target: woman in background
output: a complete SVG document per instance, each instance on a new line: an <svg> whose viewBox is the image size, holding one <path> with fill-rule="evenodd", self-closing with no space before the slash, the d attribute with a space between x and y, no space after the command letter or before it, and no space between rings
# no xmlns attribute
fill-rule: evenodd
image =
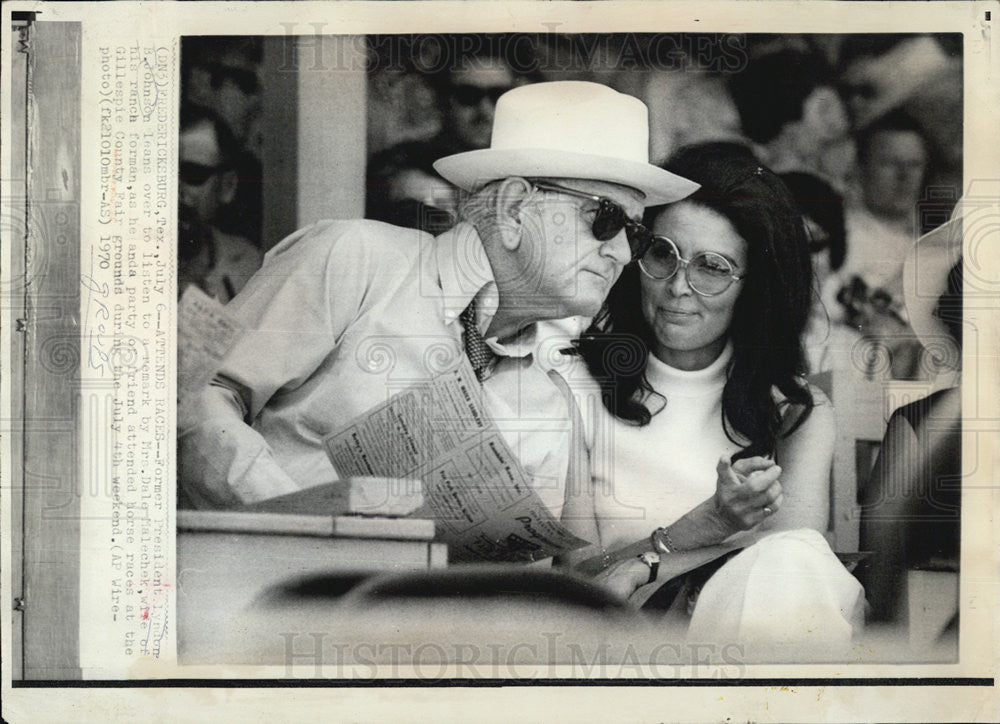
<svg viewBox="0 0 1000 724"><path fill-rule="evenodd" d="M786 643L847 644L859 617L863 591L832 553L822 534L828 526L829 483L835 433L832 407L823 394L800 378L805 371L801 340L809 315L812 273L802 218L783 183L747 150L735 144L713 143L681 150L665 167L702 185L695 194L647 216L654 234L637 262L627 267L579 348L591 374L603 387L603 404L613 417L609 444L592 448L592 469L597 472L588 520L585 495L571 513L581 535L600 542L606 565L596 579L627 596L657 574L649 556L636 558L636 551L663 555L737 541L749 546L712 573L697 596L687 633L696 640ZM597 551L589 550L575 556L577 562Z"/></svg>

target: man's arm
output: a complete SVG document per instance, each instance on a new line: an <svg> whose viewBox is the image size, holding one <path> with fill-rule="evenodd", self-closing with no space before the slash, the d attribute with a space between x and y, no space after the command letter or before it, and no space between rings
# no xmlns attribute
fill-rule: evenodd
<svg viewBox="0 0 1000 724"><path fill-rule="evenodd" d="M292 492L303 488L277 464L268 442L250 426L276 393L291 390L306 382L333 350L345 329L357 316L367 285L365 257L372 252L366 248L361 227L355 222L311 226L285 239L269 253L263 267L229 306L243 331L213 382L179 412L178 428L181 487L197 507L231 507ZM331 465L330 480L336 476Z"/></svg>
<svg viewBox="0 0 1000 724"><path fill-rule="evenodd" d="M179 415L186 422L178 426L179 458L179 483L190 501L198 508L230 508L296 491L301 488L276 463L269 447L261 435L246 423L240 413L243 403L238 393L214 381Z"/></svg>

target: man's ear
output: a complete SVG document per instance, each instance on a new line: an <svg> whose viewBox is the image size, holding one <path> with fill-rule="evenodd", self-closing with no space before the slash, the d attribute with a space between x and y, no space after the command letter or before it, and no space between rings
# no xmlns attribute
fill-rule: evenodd
<svg viewBox="0 0 1000 724"><path fill-rule="evenodd" d="M503 180L498 187L493 202L493 214L503 247L510 251L516 250L521 242L524 224L522 217L524 206L533 194L533 188L530 182L523 178L517 177L512 177Z"/></svg>
<svg viewBox="0 0 1000 724"><path fill-rule="evenodd" d="M238 177L235 170L231 169L221 172L219 178L219 183L217 193L218 201L220 206L224 206L232 202L235 197L238 185Z"/></svg>

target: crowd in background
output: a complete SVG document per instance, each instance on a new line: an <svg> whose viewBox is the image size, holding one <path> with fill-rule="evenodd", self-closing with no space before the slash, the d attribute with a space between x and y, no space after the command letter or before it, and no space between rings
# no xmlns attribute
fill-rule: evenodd
<svg viewBox="0 0 1000 724"><path fill-rule="evenodd" d="M262 177L260 124L261 116L259 70L263 52L258 38L205 37L185 39L182 57L182 97L179 133L179 268L179 293L191 282L225 304L237 293L261 264Z"/></svg>
<svg viewBox="0 0 1000 724"><path fill-rule="evenodd" d="M962 118L961 41L949 36L903 35L797 36L622 35L618 36L453 36L447 39L382 38L372 42L373 66L370 87L369 163L366 212L369 217L439 233L453 221L456 197L431 168L433 160L446 154L488 146L494 104L504 89L541 80L596 80L644 99L651 113L651 160L661 163L680 147L722 139L747 144L763 163L781 175L800 203L810 235L817 281L814 318L806 344L812 370L867 367L866 374L906 379L932 378L936 371L910 332L902 302L902 262L917 237L946 221L961 189Z"/></svg>
<svg viewBox="0 0 1000 724"><path fill-rule="evenodd" d="M593 80L641 98L650 109L651 160L659 164L679 148L694 143L723 140L746 144L765 165L781 175L800 203L810 235L817 281L815 317L807 344L812 371L851 366L904 380L934 376L933 361L922 359L902 306L902 261L918 236L947 221L962 186L962 88L961 37L948 35L788 35L648 34L582 35L528 35L374 36L368 39L368 167L366 183L366 217L440 233L453 224L457 193L434 172L433 161L445 155L488 146L495 103L504 90L543 80ZM274 240L261 240L260 70L263 44L256 38L201 37L184 39L181 169L182 278L196 281L224 302L237 292ZM859 355L858 339L879 341ZM191 128L200 124L202 139L193 138Z"/></svg>
<svg viewBox="0 0 1000 724"><path fill-rule="evenodd" d="M809 324L803 343L810 373L844 370L872 379L933 380L948 368L917 339L903 302L904 264L919 237L948 223L962 190L962 37L949 35L707 35L682 34L554 35L377 36L368 39L366 217L438 235L456 224L459 192L434 171L434 162L441 157L489 147L497 99L512 88L541 81L584 80L599 82L645 101L650 113L650 161L661 166L682 148L718 141L735 159L747 151L776 174L798 205L815 275ZM260 82L263 45L258 38L185 38L180 136L179 231L179 287L194 283L224 303L236 295L262 262L262 253L278 240L260 238L263 187ZM893 419L885 448L867 492L861 546L902 552L899 510L872 516L887 501L904 505L928 498L929 476L900 485L897 472L922 453L917 436L932 402L958 421L956 387L903 409ZM887 558L867 586L880 616L893 614L899 592L895 570L923 552ZM918 530L912 539L946 540L945 551L954 558L957 548L956 502L945 535ZM956 465L957 426L945 454L934 453L934 460ZM882 493L889 488L918 491L893 497ZM960 287L948 298L960 308Z"/></svg>

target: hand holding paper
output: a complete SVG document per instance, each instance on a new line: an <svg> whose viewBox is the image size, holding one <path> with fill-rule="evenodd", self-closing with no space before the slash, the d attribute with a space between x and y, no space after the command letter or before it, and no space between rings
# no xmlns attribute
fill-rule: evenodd
<svg viewBox="0 0 1000 724"><path fill-rule="evenodd" d="M532 489L530 480L483 406L480 387L466 359L460 365L434 378L427 386L405 389L345 428L324 438L324 445L338 474L415 478L423 481L426 509L436 520L439 537L449 543L451 560L534 561L571 551L588 544L560 524Z"/></svg>

